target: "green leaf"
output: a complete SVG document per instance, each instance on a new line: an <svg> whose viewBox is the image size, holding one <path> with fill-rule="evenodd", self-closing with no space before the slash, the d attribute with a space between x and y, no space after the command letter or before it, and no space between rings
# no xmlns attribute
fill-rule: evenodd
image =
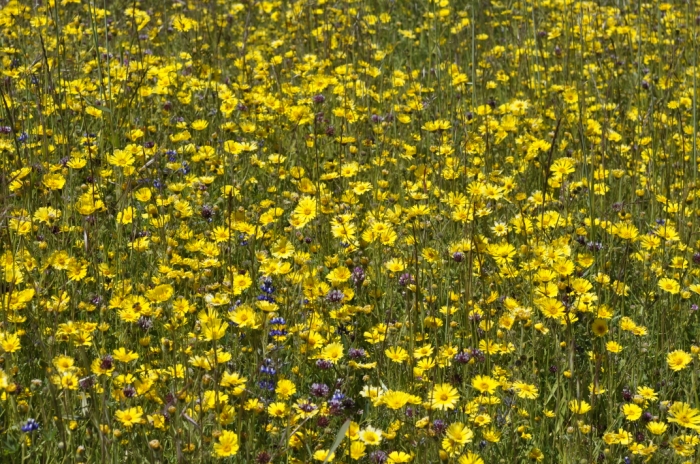
<svg viewBox="0 0 700 464"><path fill-rule="evenodd" d="M20 443L15 436L8 434L5 440L5 442L3 447L2 454L6 456L12 454L17 454L20 450Z"/></svg>
<svg viewBox="0 0 700 464"><path fill-rule="evenodd" d="M334 442L327 454L326 459L322 462L325 464L328 462L328 458L335 452L342 442L348 430L351 423L350 419L347 419L340 428L337 434Z"/></svg>

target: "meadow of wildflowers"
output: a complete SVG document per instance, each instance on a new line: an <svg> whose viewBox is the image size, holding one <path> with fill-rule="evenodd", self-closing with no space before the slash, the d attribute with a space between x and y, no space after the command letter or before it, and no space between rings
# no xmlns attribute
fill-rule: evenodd
<svg viewBox="0 0 700 464"><path fill-rule="evenodd" d="M0 4L0 462L23 463L397 463L695 463L700 459L700 315L700 220L697 99L700 2L535 0L246 0L10 0Z"/></svg>

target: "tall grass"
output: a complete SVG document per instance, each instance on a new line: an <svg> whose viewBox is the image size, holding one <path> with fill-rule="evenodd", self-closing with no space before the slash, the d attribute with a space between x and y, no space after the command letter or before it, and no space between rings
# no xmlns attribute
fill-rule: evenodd
<svg viewBox="0 0 700 464"><path fill-rule="evenodd" d="M500 462L696 462L700 434L698 387L699 278L697 124L697 6L694 2L476 1L120 1L9 1L1 8L0 157L0 462L241 462L492 463Z"/></svg>

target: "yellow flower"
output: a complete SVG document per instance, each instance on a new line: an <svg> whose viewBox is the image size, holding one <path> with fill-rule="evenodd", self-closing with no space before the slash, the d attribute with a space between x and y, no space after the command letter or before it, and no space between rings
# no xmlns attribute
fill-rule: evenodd
<svg viewBox="0 0 700 464"><path fill-rule="evenodd" d="M404 349L398 346L394 346L385 350L385 355L394 362L398 363L402 363L409 359L408 352Z"/></svg>
<svg viewBox="0 0 700 464"><path fill-rule="evenodd" d="M331 271L326 277L331 283L335 284L339 284L344 282L351 278L352 274L348 268L344 266L340 266Z"/></svg>
<svg viewBox="0 0 700 464"><path fill-rule="evenodd" d="M151 423L153 427L160 430L164 430L165 428L165 417L161 414L156 414L152 415L147 415L147 420Z"/></svg>
<svg viewBox="0 0 700 464"><path fill-rule="evenodd" d="M52 224L61 217L62 213L61 210L57 210L51 207L41 207L36 210L34 214L34 219L40 222L47 224Z"/></svg>
<svg viewBox="0 0 700 464"><path fill-rule="evenodd" d="M131 428L135 424L140 424L142 420L143 412L142 408L139 405L139 407L124 409L126 410L118 410L115 414L116 419L126 428Z"/></svg>
<svg viewBox="0 0 700 464"><path fill-rule="evenodd" d="M85 112L91 116L96 117L101 117L102 113L103 112L99 109L91 106L86 108Z"/></svg>
<svg viewBox="0 0 700 464"><path fill-rule="evenodd" d="M675 279L669 278L663 278L659 280L658 285L660 289L671 294L678 294L680 291L680 284Z"/></svg>
<svg viewBox="0 0 700 464"><path fill-rule="evenodd" d="M586 413L591 410L590 404L585 401L571 400L568 404L569 408L572 413L581 415Z"/></svg>
<svg viewBox="0 0 700 464"><path fill-rule="evenodd" d="M234 293L236 295L240 295L241 293L252 285L252 280L248 274L239 274L235 275L233 279Z"/></svg>
<svg viewBox="0 0 700 464"><path fill-rule="evenodd" d="M131 224L136 213L136 211L133 207L129 206L117 214L116 221L119 224L127 225L125 224Z"/></svg>
<svg viewBox="0 0 700 464"><path fill-rule="evenodd" d="M655 435L660 435L666 432L667 426L665 423L656 421L652 421L648 423L646 427L649 432Z"/></svg>
<svg viewBox="0 0 700 464"><path fill-rule="evenodd" d="M217 319L210 321L206 324L202 324L202 339L209 341L214 341L223 338L228 327L227 323L217 318Z"/></svg>
<svg viewBox="0 0 700 464"><path fill-rule="evenodd" d="M463 424L459 422L457 422L450 425L445 432L447 437L454 442L462 445L471 442L474 436L473 431Z"/></svg>
<svg viewBox="0 0 700 464"><path fill-rule="evenodd" d="M47 174L43 176L42 183L50 190L58 190L62 189L65 184L66 180L61 174L57 173Z"/></svg>
<svg viewBox="0 0 700 464"><path fill-rule="evenodd" d="M682 350L675 350L667 355L667 361L669 368L675 371L679 371L686 368L692 360L692 356L688 353Z"/></svg>
<svg viewBox="0 0 700 464"><path fill-rule="evenodd" d="M323 462L324 461L328 462L332 462L333 461L335 457L335 453L332 453L328 450L323 450L323 449L315 452L313 456L315 460Z"/></svg>
<svg viewBox="0 0 700 464"><path fill-rule="evenodd" d="M147 291L145 295L151 302L164 302L170 299L174 292L174 288L168 284L160 284L152 289Z"/></svg>
<svg viewBox="0 0 700 464"><path fill-rule="evenodd" d="M494 443L496 443L500 441L501 437L501 433L495 429L491 429L484 432L483 433L483 438L488 441Z"/></svg>
<svg viewBox="0 0 700 464"><path fill-rule="evenodd" d="M607 323L604 319L596 318L591 325L591 330L596 337L601 337L608 333L608 327Z"/></svg>
<svg viewBox="0 0 700 464"><path fill-rule="evenodd" d="M421 128L429 132L442 131L448 130L452 127L450 122L446 120L437 120L433 121L429 121L424 124Z"/></svg>
<svg viewBox="0 0 700 464"><path fill-rule="evenodd" d="M395 410L399 409L405 406L411 398L411 395L401 391L395 391L389 390L379 397L377 400L378 403L386 405L389 408Z"/></svg>
<svg viewBox="0 0 700 464"><path fill-rule="evenodd" d="M141 202L148 202L151 198L151 190L147 187L142 187L141 189L137 190L134 194L134 198Z"/></svg>
<svg viewBox="0 0 700 464"><path fill-rule="evenodd" d="M410 454L400 451L392 451L388 456L387 460L387 464L399 464L411 462L413 458Z"/></svg>
<svg viewBox="0 0 700 464"><path fill-rule="evenodd" d="M700 410L691 408L689 404L682 402L675 402L669 410L669 417L668 422L673 423L677 423L679 426L696 430L700 430Z"/></svg>
<svg viewBox="0 0 700 464"><path fill-rule="evenodd" d="M64 373L62 372L72 371L74 368L74 359L68 356L61 355L57 357L53 360L53 364L59 372Z"/></svg>
<svg viewBox="0 0 700 464"><path fill-rule="evenodd" d="M637 228L632 224L625 223L627 224L622 224L614 226L613 231L617 236L621 238L626 240L635 241L638 237L639 233Z"/></svg>
<svg viewBox="0 0 700 464"><path fill-rule="evenodd" d="M546 318L554 318L556 319L564 317L564 307L562 303L558 300L554 298L542 298L538 300L537 299L536 303L540 310Z"/></svg>
<svg viewBox="0 0 700 464"><path fill-rule="evenodd" d="M144 131L140 129L134 129L130 131L130 132L127 136L131 141L135 141L141 138L145 135Z"/></svg>
<svg viewBox="0 0 700 464"><path fill-rule="evenodd" d="M442 410L453 409L458 401L460 396L456 389L449 384L444 383L435 385L430 395L431 403L431 408Z"/></svg>
<svg viewBox="0 0 700 464"><path fill-rule="evenodd" d="M394 258L385 263L385 267L390 271L395 273L400 272L404 270L406 266L405 262L402 259L398 258Z"/></svg>
<svg viewBox="0 0 700 464"><path fill-rule="evenodd" d="M263 404L260 400L256 398L252 398L252 399L247 400L243 407L246 411L262 412L265 410Z"/></svg>
<svg viewBox="0 0 700 464"><path fill-rule="evenodd" d="M491 423L491 417L487 414L479 414L474 417L473 422L477 427L481 427Z"/></svg>
<svg viewBox="0 0 700 464"><path fill-rule="evenodd" d="M207 128L209 123L205 120L196 120L191 123L191 128L194 130L200 131L205 129Z"/></svg>
<svg viewBox="0 0 700 464"><path fill-rule="evenodd" d="M657 394L652 388L644 386L639 386L637 389L637 394L639 395L646 400L650 401L654 401L658 400L658 396Z"/></svg>
<svg viewBox="0 0 700 464"><path fill-rule="evenodd" d="M500 385L498 381L488 376L477 375L477 376L473 378L471 383L473 387L481 393L493 394Z"/></svg>
<svg viewBox="0 0 700 464"><path fill-rule="evenodd" d="M535 385L527 384L523 382L516 382L513 384L513 388L516 389L518 397L528 399L535 399L539 396L539 391Z"/></svg>
<svg viewBox="0 0 700 464"><path fill-rule="evenodd" d="M366 447L365 444L359 441L354 441L350 447L350 457L354 460L358 460L362 458L365 454Z"/></svg>
<svg viewBox="0 0 700 464"><path fill-rule="evenodd" d="M359 439L364 443L368 445L376 446L380 444L382 440L382 431L374 428L368 425L366 428L359 432Z"/></svg>
<svg viewBox="0 0 700 464"><path fill-rule="evenodd" d="M626 404L622 406L622 411L626 419L630 421L634 421L638 420L641 416L643 411L640 407L635 404Z"/></svg>
<svg viewBox="0 0 700 464"><path fill-rule="evenodd" d="M15 334L5 333L0 332L0 348L5 352L9 353L13 353L20 350L21 346L19 337Z"/></svg>
<svg viewBox="0 0 700 464"><path fill-rule="evenodd" d="M250 306L246 305L241 305L232 313L228 316L230 320L234 323L240 328L244 328L249 327L254 329L259 326L257 318L254 311Z"/></svg>
<svg viewBox="0 0 700 464"><path fill-rule="evenodd" d="M288 412L286 404L281 402L273 402L268 406L267 411L269 415L275 418L281 418L286 417Z"/></svg>
<svg viewBox="0 0 700 464"><path fill-rule="evenodd" d="M623 347L618 343L614 341L610 341L606 343L606 350L612 353L620 353L623 349Z"/></svg>
<svg viewBox="0 0 700 464"><path fill-rule="evenodd" d="M296 388L295 384L291 381L287 379L283 379L278 382L275 391L278 397L282 399L287 399L296 393Z"/></svg>
<svg viewBox="0 0 700 464"><path fill-rule="evenodd" d="M540 462L544 460L544 453L538 448L533 448L528 454L528 458L538 462Z"/></svg>
<svg viewBox="0 0 700 464"><path fill-rule="evenodd" d="M130 362L139 358L138 354L130 350L127 351L124 347L119 348L113 351L114 359L118 361L126 363Z"/></svg>
<svg viewBox="0 0 700 464"><path fill-rule="evenodd" d="M414 351L413 355L415 359L419 359L423 357L430 356L431 356L433 352L433 347L429 344L425 345L414 350Z"/></svg>
<svg viewBox="0 0 700 464"><path fill-rule="evenodd" d="M294 227L298 228L302 227L316 217L317 213L316 199L308 196L304 196L298 203L294 210L292 215L292 219L296 219L300 225Z"/></svg>
<svg viewBox="0 0 700 464"><path fill-rule="evenodd" d="M334 364L344 357L343 349L343 345L339 343L330 343L321 351L320 358L329 361Z"/></svg>
<svg viewBox="0 0 700 464"><path fill-rule="evenodd" d="M219 458L228 457L236 455L239 449L239 443L237 434L232 431L223 430L218 438L218 442L214 446L214 455Z"/></svg>
<svg viewBox="0 0 700 464"><path fill-rule="evenodd" d="M107 162L114 166L123 168L132 165L135 161L134 156L129 152L125 150L115 150L113 155L107 155Z"/></svg>
<svg viewBox="0 0 700 464"><path fill-rule="evenodd" d="M74 373L70 372L64 372L60 378L60 384L63 389L70 390L77 390L79 385L79 379Z"/></svg>

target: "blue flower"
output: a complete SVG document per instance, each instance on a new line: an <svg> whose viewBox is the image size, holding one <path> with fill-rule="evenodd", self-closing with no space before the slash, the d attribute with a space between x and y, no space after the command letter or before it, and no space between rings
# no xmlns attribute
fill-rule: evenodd
<svg viewBox="0 0 700 464"><path fill-rule="evenodd" d="M37 421L35 419L31 418L30 417L25 424L21 426L21 431L27 433L31 433L39 429L39 425Z"/></svg>

